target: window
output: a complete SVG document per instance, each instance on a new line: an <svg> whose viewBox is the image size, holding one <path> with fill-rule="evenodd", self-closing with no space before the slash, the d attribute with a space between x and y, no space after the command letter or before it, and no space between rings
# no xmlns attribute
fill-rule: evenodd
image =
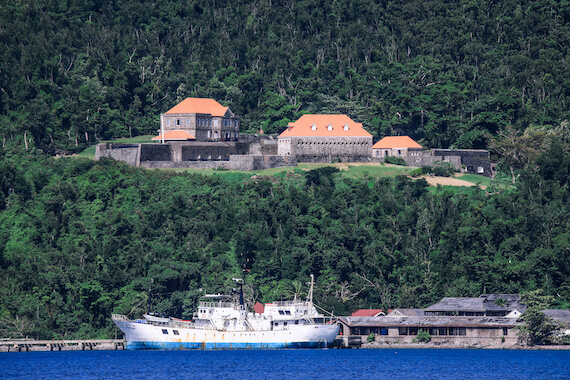
<svg viewBox="0 0 570 380"><path fill-rule="evenodd" d="M170 119L166 119L166 125L169 126L170 126Z"/></svg>
<svg viewBox="0 0 570 380"><path fill-rule="evenodd" d="M190 119L186 119L186 125L190 125Z"/></svg>
<svg viewBox="0 0 570 380"><path fill-rule="evenodd" d="M290 310L286 310L285 313L287 315L291 315L291 314Z"/></svg>
<svg viewBox="0 0 570 380"><path fill-rule="evenodd" d="M162 333L168 335L168 330L166 329L162 329Z"/></svg>
<svg viewBox="0 0 570 380"><path fill-rule="evenodd" d="M173 334L175 335L179 335L179 331L177 330L173 330Z"/></svg>
<svg viewBox="0 0 570 380"><path fill-rule="evenodd" d="M211 132L209 129L207 132L207 138L211 138Z"/></svg>
<svg viewBox="0 0 570 380"><path fill-rule="evenodd" d="M311 126L311 130L315 131L316 129L317 131L317 127L316 124L314 124Z"/></svg>
<svg viewBox="0 0 570 380"><path fill-rule="evenodd" d="M214 133L214 138L218 139L216 138L218 138L218 133L216 130Z"/></svg>
<svg viewBox="0 0 570 380"><path fill-rule="evenodd" d="M280 310L278 311L280 315L284 315L284 311L282 310Z"/></svg>
<svg viewBox="0 0 570 380"><path fill-rule="evenodd" d="M404 335L408 335L408 331L406 327L399 327L399 335L403 336Z"/></svg>
<svg viewBox="0 0 570 380"><path fill-rule="evenodd" d="M349 128L348 124L345 124L344 126L344 130L347 131L349 130Z"/></svg>
<svg viewBox="0 0 570 380"><path fill-rule="evenodd" d="M506 336L508 335L508 328L503 328L503 335Z"/></svg>
<svg viewBox="0 0 570 380"><path fill-rule="evenodd" d="M478 168L477 166L477 171L479 174L483 174L484 172L484 168L479 166Z"/></svg>
<svg viewBox="0 0 570 380"><path fill-rule="evenodd" d="M180 119L176 119L176 124L178 127L181 123Z"/></svg>
<svg viewBox="0 0 570 380"><path fill-rule="evenodd" d="M333 129L333 127L330 123L327 127L328 132L329 131L332 131Z"/></svg>

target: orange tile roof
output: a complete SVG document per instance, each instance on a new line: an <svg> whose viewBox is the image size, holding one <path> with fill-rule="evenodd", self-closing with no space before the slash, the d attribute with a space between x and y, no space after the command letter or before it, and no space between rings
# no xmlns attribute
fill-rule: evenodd
<svg viewBox="0 0 570 380"><path fill-rule="evenodd" d="M186 98L176 106L166 112L166 114L192 114L196 113L205 114L209 114L213 116L224 116L229 108L225 107L220 104L215 100L210 98Z"/></svg>
<svg viewBox="0 0 570 380"><path fill-rule="evenodd" d="M422 149L422 146L415 142L414 140L407 136L387 136L382 139L372 146L372 149L384 149L407 148L418 148Z"/></svg>
<svg viewBox="0 0 570 380"><path fill-rule="evenodd" d="M295 122L291 122L286 130L279 135L279 137L370 137L373 136L363 128L361 123L356 123L346 115L339 114L335 115L307 114L302 116ZM330 124L332 126L332 130L327 129ZM316 130L312 129L313 125L316 125ZM345 125L348 125L348 130L345 130Z"/></svg>
<svg viewBox="0 0 570 380"><path fill-rule="evenodd" d="M173 130L169 131L164 132L164 139L165 141L184 140L195 140L196 138L187 132L182 130ZM152 138L152 141L161 141L162 139L162 134L160 135Z"/></svg>

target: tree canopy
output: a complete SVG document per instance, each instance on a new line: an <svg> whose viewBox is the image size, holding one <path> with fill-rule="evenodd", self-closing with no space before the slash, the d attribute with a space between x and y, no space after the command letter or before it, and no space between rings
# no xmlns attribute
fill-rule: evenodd
<svg viewBox="0 0 570 380"><path fill-rule="evenodd" d="M443 1L379 1L343 0L330 2L304 1L112 1L6 0L0 9L0 41L0 130L4 144L34 145L51 154L78 151L97 140L155 133L160 115L187 96L212 97L241 115L244 130L278 133L304 113L344 113L365 126L377 139L386 135L408 135L430 148L485 148L493 137L511 125L517 132L534 125L556 128L569 119L570 75L568 58L570 46L570 5L565 1L508 1L481 3L463 0Z"/></svg>
<svg viewBox="0 0 570 380"><path fill-rule="evenodd" d="M234 277L244 276L247 305L288 298L302 291L311 273L316 277L315 301L340 316L359 308L425 307L445 296L478 296L484 293L516 293L541 289L560 307L569 307L570 242L568 170L551 171L570 158L554 145L536 160L545 165L519 172L521 180L514 188L485 191L478 188L428 188L425 180L412 180L407 177L350 179L334 168L287 172L272 177L226 172L209 176L135 168L107 158L97 161L74 158L52 158L32 153L3 151L0 161L0 328L9 336L34 336L37 307L40 311L40 336L46 338L113 337L110 315L115 312L137 317L148 308L152 298L152 310L189 319L201 293L230 291Z"/></svg>

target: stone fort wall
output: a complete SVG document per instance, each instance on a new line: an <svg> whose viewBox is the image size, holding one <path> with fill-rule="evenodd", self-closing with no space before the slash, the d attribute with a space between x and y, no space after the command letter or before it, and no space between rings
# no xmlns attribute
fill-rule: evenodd
<svg viewBox="0 0 570 380"><path fill-rule="evenodd" d="M215 169L219 168L231 170L252 171L262 170L271 168L282 167L294 167L298 165L295 157L273 156L249 155L233 155L226 161L147 161L141 162L140 166L151 169L179 168L196 169Z"/></svg>

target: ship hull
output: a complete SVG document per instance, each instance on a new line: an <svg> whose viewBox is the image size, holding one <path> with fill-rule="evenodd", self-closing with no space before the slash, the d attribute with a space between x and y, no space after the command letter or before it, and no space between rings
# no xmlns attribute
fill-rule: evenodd
<svg viewBox="0 0 570 380"><path fill-rule="evenodd" d="M316 325L292 326L288 330L268 331L225 331L191 328L178 328L164 327L125 321L114 320L126 337L126 348L134 350L155 349L171 350L184 349L265 349L288 348L310 348L329 347L334 341L339 331L339 325Z"/></svg>

